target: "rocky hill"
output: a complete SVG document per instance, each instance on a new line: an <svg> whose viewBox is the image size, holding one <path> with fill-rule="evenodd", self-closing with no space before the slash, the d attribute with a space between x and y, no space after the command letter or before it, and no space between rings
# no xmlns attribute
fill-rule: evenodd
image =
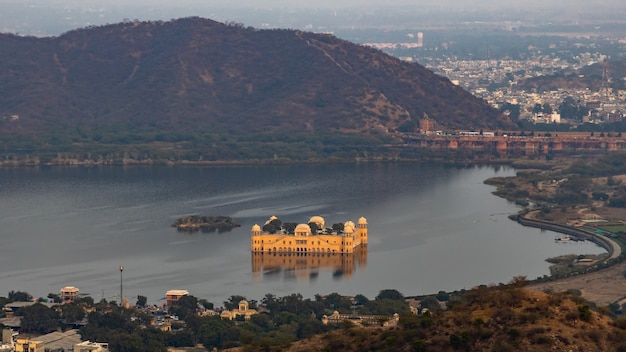
<svg viewBox="0 0 626 352"><path fill-rule="evenodd" d="M589 306L577 297L565 294L549 294L527 291L513 287L480 287L472 290L461 296L459 300L450 302L451 309L445 312L433 310L426 316L402 315L397 326L385 328L358 327L346 322L341 329L293 343L282 351L500 351L623 351L626 346L624 342L626 324L624 318L612 319L591 310Z"/></svg>
<svg viewBox="0 0 626 352"><path fill-rule="evenodd" d="M540 92L545 91L550 91L559 89L576 90L588 88L592 91L601 91L605 84L603 78L605 66L601 63L597 63L592 65L584 67L576 71L572 70L560 72L556 74L548 76L535 77L522 81L516 88L520 90L528 90L535 89ZM607 85L614 89L625 89L625 84L623 79L626 75L626 60L606 62L606 74L609 81Z"/></svg>
<svg viewBox="0 0 626 352"><path fill-rule="evenodd" d="M403 62L374 49L350 43L330 35L288 30L260 30L198 18L187 18L166 22L131 22L74 30L57 37L39 38L0 34L0 133L4 141L3 150L49 151L82 150L89 146L118 145L154 145L160 143L187 142L197 147L212 148L220 142L235 144L257 140L284 140L299 135L327 136L332 135L375 136L378 143L395 130L413 130L423 116L427 115L442 127L462 129L514 128L512 123L481 100L417 64Z"/></svg>

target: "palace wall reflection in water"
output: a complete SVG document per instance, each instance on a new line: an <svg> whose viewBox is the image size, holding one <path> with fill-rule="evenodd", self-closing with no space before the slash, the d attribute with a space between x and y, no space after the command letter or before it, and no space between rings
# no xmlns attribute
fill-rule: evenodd
<svg viewBox="0 0 626 352"><path fill-rule="evenodd" d="M332 277L337 277L350 278L356 270L365 270L367 262L367 245L361 245L354 249L354 253L317 253L257 252L251 252L251 260L253 277L254 281L261 281L261 279L270 279L275 276L277 279L300 280L311 280L316 278L320 273L327 272L332 272Z"/></svg>

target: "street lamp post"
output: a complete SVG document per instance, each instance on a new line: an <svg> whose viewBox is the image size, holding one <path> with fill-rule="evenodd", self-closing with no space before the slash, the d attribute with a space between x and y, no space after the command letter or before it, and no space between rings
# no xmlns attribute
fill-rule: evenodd
<svg viewBox="0 0 626 352"><path fill-rule="evenodd" d="M123 274L124 266L122 265L121 264L119 268L120 272L120 306L124 307L123 300Z"/></svg>

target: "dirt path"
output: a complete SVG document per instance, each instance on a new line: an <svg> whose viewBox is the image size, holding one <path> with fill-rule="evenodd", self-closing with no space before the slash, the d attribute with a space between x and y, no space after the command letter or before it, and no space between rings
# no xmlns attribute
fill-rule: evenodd
<svg viewBox="0 0 626 352"><path fill-rule="evenodd" d="M626 262L624 262L599 271L567 278L561 279L551 282L533 284L526 287L530 290L539 291L551 290L555 292L563 292L569 289L579 289L582 293L582 297L592 302L594 302L599 306L604 306L621 299L626 296L626 279L624 275L626 271Z"/></svg>

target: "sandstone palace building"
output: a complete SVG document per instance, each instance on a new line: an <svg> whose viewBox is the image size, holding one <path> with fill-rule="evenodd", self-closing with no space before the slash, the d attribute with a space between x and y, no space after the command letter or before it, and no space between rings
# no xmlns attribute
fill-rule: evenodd
<svg viewBox="0 0 626 352"><path fill-rule="evenodd" d="M296 253L354 253L355 249L362 245L367 245L368 239L367 220L362 216L355 225L352 221L348 221L343 224L335 224L331 227L326 227L324 219L320 216L313 216L308 223L297 224L293 230L281 222L273 215L265 224L263 228L255 223L251 230L251 252Z"/></svg>

